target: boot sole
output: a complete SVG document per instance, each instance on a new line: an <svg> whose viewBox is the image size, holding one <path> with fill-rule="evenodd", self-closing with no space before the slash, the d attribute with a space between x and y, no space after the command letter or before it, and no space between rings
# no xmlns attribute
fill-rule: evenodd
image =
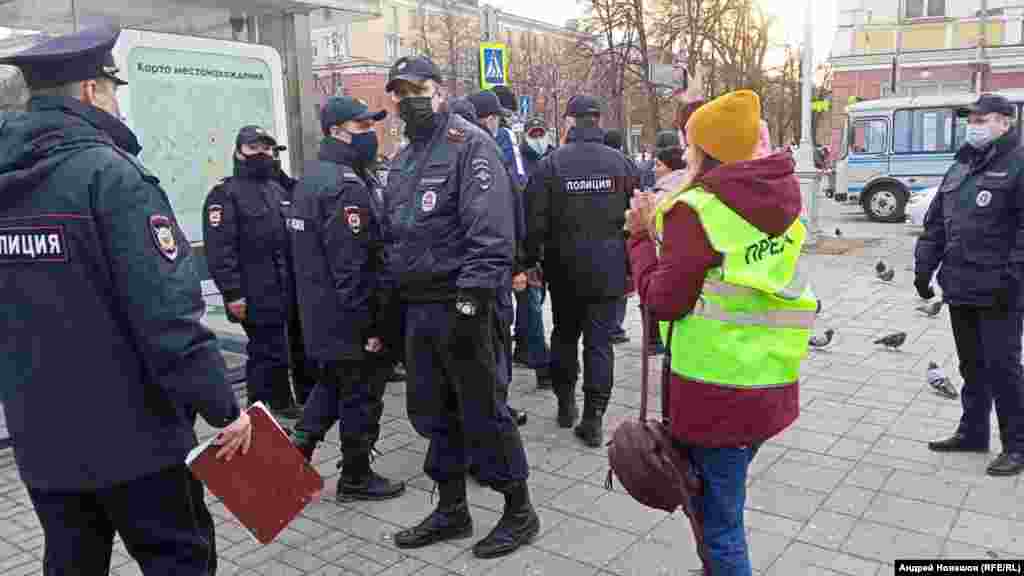
<svg viewBox="0 0 1024 576"><path fill-rule="evenodd" d="M930 451L940 453L989 453L991 449L983 447L951 447L935 446L929 445L928 447Z"/></svg>
<svg viewBox="0 0 1024 576"><path fill-rule="evenodd" d="M397 548L404 549L414 549L423 548L435 544L451 540L459 540L469 538L473 536L473 527L471 523L469 526L457 532L450 534L446 534L442 536L423 541L410 543L401 543L395 538L394 543Z"/></svg>
<svg viewBox="0 0 1024 576"><path fill-rule="evenodd" d="M994 477L1010 477L1019 475L1024 472L1024 468L1019 468L1014 470L999 470L987 469L987 475Z"/></svg>
<svg viewBox="0 0 1024 576"><path fill-rule="evenodd" d="M399 497L404 494L405 490L404 489L396 493L384 495L358 494L338 494L336 497L336 501L342 503L365 501L370 502L391 500Z"/></svg>
<svg viewBox="0 0 1024 576"><path fill-rule="evenodd" d="M476 558L485 559L490 559L497 558L509 555L517 551L524 546L527 546L535 540L539 534L540 528L539 518L535 517L536 521L530 529L516 545L508 548L504 548L488 553L479 553L475 546L472 552Z"/></svg>

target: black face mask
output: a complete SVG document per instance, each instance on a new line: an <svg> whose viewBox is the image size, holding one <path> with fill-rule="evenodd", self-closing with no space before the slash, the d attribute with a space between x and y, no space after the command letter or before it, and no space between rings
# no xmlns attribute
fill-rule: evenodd
<svg viewBox="0 0 1024 576"><path fill-rule="evenodd" d="M434 126L434 113L431 97L406 97L399 102L399 115L406 125L405 133L410 139L415 140L428 139L433 132Z"/></svg>
<svg viewBox="0 0 1024 576"><path fill-rule="evenodd" d="M236 155L235 160L235 172L238 176L249 179L258 180L268 180L275 176L276 172L277 160L270 155L262 154L257 154L249 156L242 155L245 160L240 160Z"/></svg>

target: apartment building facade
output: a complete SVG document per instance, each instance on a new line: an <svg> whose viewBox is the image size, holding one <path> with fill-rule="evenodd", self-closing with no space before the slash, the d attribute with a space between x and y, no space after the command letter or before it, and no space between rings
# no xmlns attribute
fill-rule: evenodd
<svg viewBox="0 0 1024 576"><path fill-rule="evenodd" d="M894 95L905 96L933 95L1024 87L1024 0L839 0L839 22L829 61L832 66L832 149L838 154L842 128L842 115L851 98L872 99Z"/></svg>
<svg viewBox="0 0 1024 576"><path fill-rule="evenodd" d="M349 19L339 11L319 11L311 14L311 30L314 84L322 100L335 95L347 95L363 99L373 108L384 108L392 112L379 130L381 152L390 156L401 144L402 124L384 90L389 66L400 56L429 53L442 70L450 90L459 96L476 90L479 82L477 55L484 31L489 31L491 41L504 42L509 46L510 76L515 90L529 80L516 74L523 68L521 49L543 43L545 52L564 50L574 45L580 35L573 28L558 26L510 14L472 0L382 0L380 17L373 19ZM548 104L543 97L536 99L535 109L542 112Z"/></svg>

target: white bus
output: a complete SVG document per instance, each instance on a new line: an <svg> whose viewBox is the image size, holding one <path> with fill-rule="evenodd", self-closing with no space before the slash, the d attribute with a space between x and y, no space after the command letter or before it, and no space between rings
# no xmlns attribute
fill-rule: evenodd
<svg viewBox="0 0 1024 576"><path fill-rule="evenodd" d="M836 202L860 205L871 220L879 222L904 222L906 205L912 194L939 185L943 176L953 162L955 153L963 143L967 117L958 116L958 111L978 98L973 92L951 95L891 98L861 102L848 107L840 149L833 176L832 196ZM1016 119L1020 117L1020 108L1024 100L1024 89L997 91L1016 105Z"/></svg>

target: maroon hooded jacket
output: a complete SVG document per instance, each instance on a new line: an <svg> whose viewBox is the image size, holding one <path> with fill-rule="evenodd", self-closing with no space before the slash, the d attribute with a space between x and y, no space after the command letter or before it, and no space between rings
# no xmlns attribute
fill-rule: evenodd
<svg viewBox="0 0 1024 576"><path fill-rule="evenodd" d="M765 440L782 431L796 419L799 411L798 385L756 389L733 389L685 379L673 372L670 384L668 408L672 434L683 442L706 447L742 446ZM691 312L701 292L706 272L722 264L722 255L714 251L695 212L684 203L678 203L665 214L661 255L659 261L654 242L647 233L634 236L628 241L632 272L641 300L655 319L666 321L680 318ZM770 235L782 235L799 216L801 209L801 196L791 153L784 152L754 160L722 165L699 177L697 182L756 228Z"/></svg>

